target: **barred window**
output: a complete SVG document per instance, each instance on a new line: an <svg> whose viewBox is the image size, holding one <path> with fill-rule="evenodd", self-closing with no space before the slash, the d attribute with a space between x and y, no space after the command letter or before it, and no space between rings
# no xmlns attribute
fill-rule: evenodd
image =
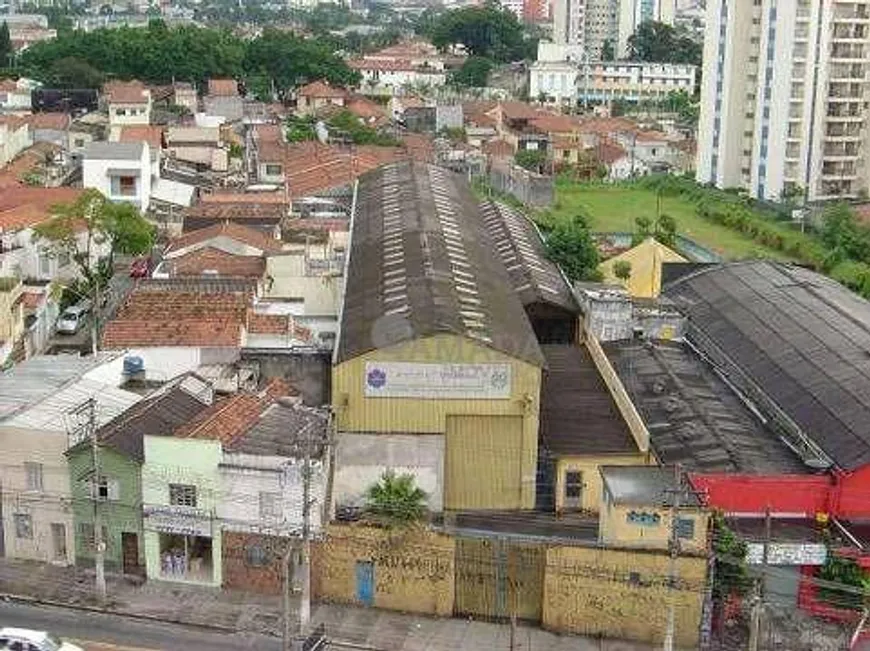
<svg viewBox="0 0 870 651"><path fill-rule="evenodd" d="M197 496L196 485L169 484L169 501L172 506L180 506L197 507Z"/></svg>

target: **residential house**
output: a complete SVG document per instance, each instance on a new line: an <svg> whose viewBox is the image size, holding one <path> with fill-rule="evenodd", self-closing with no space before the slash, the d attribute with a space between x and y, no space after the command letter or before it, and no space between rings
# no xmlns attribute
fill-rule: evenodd
<svg viewBox="0 0 870 651"><path fill-rule="evenodd" d="M239 93L237 81L231 79L209 79L207 93L202 100L206 115L222 117L229 122L239 120L244 116L243 99Z"/></svg>
<svg viewBox="0 0 870 651"><path fill-rule="evenodd" d="M60 364L55 356L38 356L17 365L0 378L0 454L4 462L0 466L0 480L3 486L0 542L6 557L56 563L65 565L74 563L73 499L65 453L72 440L84 433L91 412L82 406L89 400L93 401L93 415L98 427L140 400L136 394L89 379L86 374L105 359L70 357Z"/></svg>
<svg viewBox="0 0 870 651"><path fill-rule="evenodd" d="M220 517L221 503L231 496L223 488L223 447L232 445L258 418L268 405L288 390L281 382L274 382L259 392L241 392L215 403L169 435L144 437L144 463L142 467L142 495L146 568L148 579L218 586L223 584L223 523Z"/></svg>
<svg viewBox="0 0 870 651"><path fill-rule="evenodd" d="M172 101L173 105L184 107L189 111L191 115L195 115L199 109L199 102L196 89L191 83L177 82L173 84Z"/></svg>
<svg viewBox="0 0 870 651"><path fill-rule="evenodd" d="M142 482L141 471L144 458L144 437L149 436L168 436L209 407L214 402L214 392L209 383L192 373L185 373L167 383L96 430L98 474L95 470L93 452L89 439L76 443L66 452L72 497L72 513L75 530L75 563L84 566L93 564L94 548L94 510L99 508L103 526L102 538L106 545L104 558L108 570L130 575L145 575L142 517Z"/></svg>
<svg viewBox="0 0 870 651"><path fill-rule="evenodd" d="M446 169L405 160L384 166L362 176L357 187L343 304L333 363L332 398L336 416L337 439L334 498L337 505L359 505L366 489L389 467L412 474L428 495L431 510L521 509L534 507L540 382L544 359L520 299L509 284L503 264L491 246L483 215L467 186ZM429 245L421 249L410 244L422 227ZM428 396L425 407L413 397Z"/></svg>
<svg viewBox="0 0 870 651"><path fill-rule="evenodd" d="M21 78L17 80L7 79L0 81L0 108L5 112L30 112L32 105L32 92L38 83L26 78Z"/></svg>
<svg viewBox="0 0 870 651"><path fill-rule="evenodd" d="M222 498L216 507L222 524L223 587L281 594L283 553L291 539L300 537L304 528L306 465L309 484L308 530L315 537L322 532L328 472L329 419L327 409L304 407L298 398L279 398L264 406L247 430L224 445L220 470Z"/></svg>
<svg viewBox="0 0 870 651"><path fill-rule="evenodd" d="M103 86L103 97L108 110L110 130L114 131L124 126L137 125L147 125L151 123L152 102L151 91L142 83L138 81L125 82L119 81L112 81Z"/></svg>
<svg viewBox="0 0 870 651"><path fill-rule="evenodd" d="M52 144L63 150L70 150L70 136L69 131L72 120L68 113L56 112L36 113L24 118L29 126L33 143L43 142Z"/></svg>
<svg viewBox="0 0 870 651"><path fill-rule="evenodd" d="M24 150L31 146L33 142L29 127L25 119L12 116L2 116L0 119L0 167L4 167Z"/></svg>
<svg viewBox="0 0 870 651"><path fill-rule="evenodd" d="M332 86L327 81L317 80L300 87L296 92L296 112L300 114L313 114L327 106L333 106L344 107L349 97L349 93L344 88Z"/></svg>
<svg viewBox="0 0 870 651"><path fill-rule="evenodd" d="M133 203L141 212L147 211L150 204L152 185L157 174L151 157L149 145L145 142L92 142L85 150L83 158L83 187L96 189L113 201Z"/></svg>
<svg viewBox="0 0 870 651"><path fill-rule="evenodd" d="M179 236L183 232L184 213L196 200L197 188L193 185L166 178L157 178L152 187L149 215L150 219L156 223L161 232L171 238Z"/></svg>
<svg viewBox="0 0 870 651"><path fill-rule="evenodd" d="M599 269L605 281L624 285L628 291L629 295L636 298L656 298L661 291L662 279L662 266L666 263L687 263L686 258L659 242L654 237L648 237L638 245L604 261L599 265ZM630 266L631 270L629 278L625 281L615 276L613 267L620 262L627 262Z"/></svg>
<svg viewBox="0 0 870 651"><path fill-rule="evenodd" d="M245 192L219 191L202 194L199 202L194 204L185 212L183 227L185 233L228 221L243 224L273 236L279 233L282 225L290 214L290 199L283 190L269 192Z"/></svg>
<svg viewBox="0 0 870 651"><path fill-rule="evenodd" d="M233 222L224 222L184 234L171 242L164 251L162 260L151 276L155 278L208 275L251 278L261 280L266 272L266 255L282 251L282 242L262 232Z"/></svg>
<svg viewBox="0 0 870 651"><path fill-rule="evenodd" d="M108 134L108 118L99 113L89 113L73 121L69 128L69 132L68 149L73 158L80 160L87 146L92 142L106 139Z"/></svg>
<svg viewBox="0 0 870 651"><path fill-rule="evenodd" d="M431 44L422 42L405 42L388 47L374 53L365 54L362 58L349 61L348 65L362 74L362 80L359 90L364 94L393 96L404 92L413 87L434 87L443 86L446 82L449 67L456 62L440 54Z"/></svg>
<svg viewBox="0 0 870 651"><path fill-rule="evenodd" d="M216 127L170 127L166 134L167 154L170 158L183 164L191 165L198 169L219 172L226 172L229 164L229 156L227 148L223 145L220 128Z"/></svg>

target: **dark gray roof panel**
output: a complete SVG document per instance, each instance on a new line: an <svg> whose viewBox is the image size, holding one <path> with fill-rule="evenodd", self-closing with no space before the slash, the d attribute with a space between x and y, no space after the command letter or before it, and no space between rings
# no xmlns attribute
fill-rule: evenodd
<svg viewBox="0 0 870 651"><path fill-rule="evenodd" d="M549 303L574 313L580 312L572 291L556 264L547 259L541 235L532 221L522 213L504 204L487 200L480 205L484 220L498 254L508 271L514 288L525 306L537 302Z"/></svg>
<svg viewBox="0 0 870 651"><path fill-rule="evenodd" d="M605 490L610 499L617 505L648 505L669 506L673 504L678 494L680 499L679 503L683 506L700 506L700 502L696 494L688 489L684 480L682 486L677 485L674 468L665 466L601 466L600 470Z"/></svg>
<svg viewBox="0 0 870 651"><path fill-rule="evenodd" d="M338 364L375 349L443 333L466 337L518 359L543 367L543 358L532 329L505 268L495 252L477 202L467 185L458 175L437 166L408 161L385 165L360 177L357 191L341 325L335 360Z"/></svg>
<svg viewBox="0 0 870 651"><path fill-rule="evenodd" d="M834 281L799 267L766 261L752 261L716 266L688 276L666 287L665 295L673 299L689 315L692 329L708 338L716 348L736 365L840 468L852 469L870 462L870 304Z"/></svg>

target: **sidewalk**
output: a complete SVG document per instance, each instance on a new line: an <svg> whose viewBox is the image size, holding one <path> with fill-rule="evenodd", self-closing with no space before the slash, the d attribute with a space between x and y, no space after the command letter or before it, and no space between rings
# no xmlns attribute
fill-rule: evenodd
<svg viewBox="0 0 870 651"><path fill-rule="evenodd" d="M149 581L139 585L116 576L107 576L107 586L111 602L106 610L119 614L229 631L271 635L281 635L281 597ZM312 608L312 624L325 623L328 637L335 642L380 651L510 650L510 626L463 619L432 618L350 606L315 604ZM79 568L53 566L34 562L0 559L0 596L81 608L94 608L93 573ZM558 635L521 625L517 631L515 650L520 651L650 651L652 647L641 644Z"/></svg>

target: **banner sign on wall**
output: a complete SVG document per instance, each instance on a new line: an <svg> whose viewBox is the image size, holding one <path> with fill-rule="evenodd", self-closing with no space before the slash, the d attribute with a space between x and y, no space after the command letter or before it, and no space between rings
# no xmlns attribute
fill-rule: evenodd
<svg viewBox="0 0 870 651"><path fill-rule="evenodd" d="M430 363L374 362L367 362L365 369L365 397L456 399L509 399L511 392L511 366L507 364L452 364Z"/></svg>

